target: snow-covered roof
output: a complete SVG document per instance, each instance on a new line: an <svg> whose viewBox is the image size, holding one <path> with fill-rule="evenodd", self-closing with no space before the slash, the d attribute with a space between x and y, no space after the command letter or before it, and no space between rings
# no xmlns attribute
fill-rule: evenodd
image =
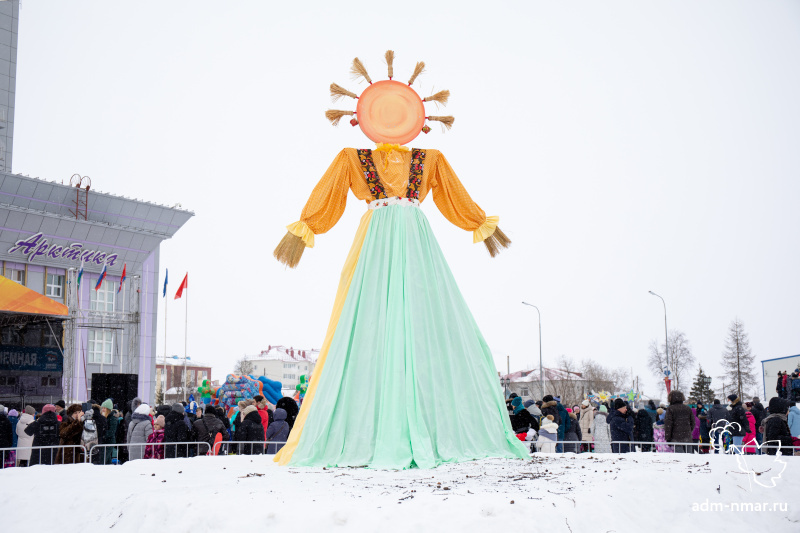
<svg viewBox="0 0 800 533"><path fill-rule="evenodd" d="M211 368L211 365L189 358L186 362L186 368ZM175 359L170 357L166 359L166 366L177 366L184 367L184 362L183 358ZM164 366L165 362L164 358L157 358L157 365Z"/></svg>
<svg viewBox="0 0 800 533"><path fill-rule="evenodd" d="M275 346L269 345L267 350L262 350L258 355L250 356L246 356L249 361L268 360L278 360L288 362L310 362L315 363L320 353L319 349L296 349L292 347L287 347L280 345Z"/></svg>
<svg viewBox="0 0 800 533"><path fill-rule="evenodd" d="M564 381L568 380L575 381L586 381L579 372L571 372L561 369L554 369L544 367L544 381ZM539 370L526 370L514 372L510 374L501 376L502 379L510 378L511 383L537 382L540 381Z"/></svg>

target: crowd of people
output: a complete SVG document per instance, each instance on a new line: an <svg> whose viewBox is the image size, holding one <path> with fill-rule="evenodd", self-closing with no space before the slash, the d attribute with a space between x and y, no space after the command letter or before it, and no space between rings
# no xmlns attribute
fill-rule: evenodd
<svg viewBox="0 0 800 533"><path fill-rule="evenodd" d="M80 404L67 405L64 401L44 405L39 413L30 404L20 413L14 409L9 410L0 404L0 468L46 464L69 464L89 461L95 464L119 464L130 460L187 457L208 453L247 454L277 453L286 441L299 411L297 403L292 398L282 398L275 407L261 395L240 402L228 417L221 407L185 402L152 407L135 398L121 409L109 398L99 404L93 400Z"/></svg>
<svg viewBox="0 0 800 533"><path fill-rule="evenodd" d="M228 417L221 408L210 405L199 406L193 402L152 407L135 398L120 410L111 399L68 405L63 401L43 406L39 414L30 404L21 412L0 405L0 468L41 464L68 464L89 461L95 464L116 464L131 460L188 457L206 453L245 454L277 453L286 441L299 411L297 403L291 398L283 398L273 407L262 395L240 402ZM637 447L644 452L681 453L704 453L724 451L732 445L737 453L755 454L763 452L774 455L780 447L783 455L800 454L800 427L800 410L794 402L780 395L772 398L765 409L758 397L744 403L736 394L728 396L726 405L715 399L710 406L687 398L678 390L668 393L668 405L656 405L652 399L642 408L635 408L621 398L598 405L586 400L579 405L565 407L558 396L546 395L539 401L525 401L513 393L507 400L511 427L520 440L531 442L531 452L564 452L627 453Z"/></svg>
<svg viewBox="0 0 800 533"><path fill-rule="evenodd" d="M793 401L778 396L771 399L766 410L757 396L745 403L735 394L729 395L725 406L716 398L709 407L698 401L687 400L681 391L675 390L668 394L668 405L658 405L651 399L645 407L637 409L621 398L599 404L585 400L579 405L565 407L558 396L546 395L539 401L524 401L513 392L507 401L512 430L520 440L531 442L531 452L579 453L590 451L597 453L627 453L638 447L642 452L681 453L703 453L733 451L746 454L766 453L774 456L780 448L783 455L800 455L800 410Z"/></svg>

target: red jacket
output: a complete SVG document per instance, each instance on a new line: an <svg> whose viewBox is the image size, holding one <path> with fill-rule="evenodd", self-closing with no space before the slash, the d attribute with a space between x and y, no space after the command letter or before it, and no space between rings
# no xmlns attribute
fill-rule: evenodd
<svg viewBox="0 0 800 533"><path fill-rule="evenodd" d="M748 426L746 429L746 434L743 441L744 447L744 452L749 453L756 454L756 446L757 444L755 431L756 431L755 421L755 417L750 411L746 411L746 417L748 421Z"/></svg>
<svg viewBox="0 0 800 533"><path fill-rule="evenodd" d="M267 409L265 406L262 410L260 407L256 406L258 412L261 418L265 434L265 441L266 439L266 433L269 423L269 414Z"/></svg>

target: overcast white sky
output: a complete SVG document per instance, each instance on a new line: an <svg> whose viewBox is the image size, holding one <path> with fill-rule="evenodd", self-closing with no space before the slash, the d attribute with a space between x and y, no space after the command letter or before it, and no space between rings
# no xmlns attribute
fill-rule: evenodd
<svg viewBox="0 0 800 533"><path fill-rule="evenodd" d="M190 273L189 356L213 364L215 377L224 378L238 358L276 344L317 349L322 343L343 262L365 206L351 197L346 216L305 255L298 270L285 270L270 254L340 148L373 146L357 127L330 127L322 112L331 105L327 87L333 81L359 92L347 73L353 56L361 57L374 79L385 79L384 50L396 50L395 75L402 80L420 59L429 65L417 88L422 92L450 88L455 127L445 134L438 129L410 144L442 150L472 195L489 214L497 214L514 245L494 260L467 233L448 224L431 201L422 205L501 370L509 354L513 371L538 363L536 311L519 304L523 299L541 307L545 365L562 355L631 369L643 379L645 393L656 393L656 379L646 369L648 343L664 335L662 304L648 289L666 298L670 327L686 332L698 361L716 378L728 325L735 316L743 319L758 360L800 354L800 250L798 246L800 183L800 3L794 1L414 2L99 1L25 0L20 15L13 171L49 179L67 179L74 173L91 176L94 189L191 209L197 216L162 246L161 273L169 266L172 294L185 271ZM169 352L183 354L183 303L170 304ZM163 322L157 350L163 351Z"/></svg>

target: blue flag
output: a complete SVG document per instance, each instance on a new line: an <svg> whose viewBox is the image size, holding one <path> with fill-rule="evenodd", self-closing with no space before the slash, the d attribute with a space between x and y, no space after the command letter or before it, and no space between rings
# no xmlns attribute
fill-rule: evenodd
<svg viewBox="0 0 800 533"><path fill-rule="evenodd" d="M165 278L164 282L163 293L162 297L165 297L166 295L168 280L168 269L166 269Z"/></svg>

